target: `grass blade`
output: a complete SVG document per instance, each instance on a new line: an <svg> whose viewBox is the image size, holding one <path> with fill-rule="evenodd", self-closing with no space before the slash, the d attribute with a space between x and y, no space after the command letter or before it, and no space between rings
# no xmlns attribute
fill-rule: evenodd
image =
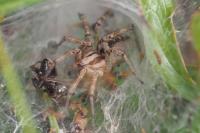
<svg viewBox="0 0 200 133"><path fill-rule="evenodd" d="M0 3L0 16L4 16L15 11L23 8L34 4L43 1L41 0L1 0Z"/></svg>
<svg viewBox="0 0 200 133"><path fill-rule="evenodd" d="M35 121L30 118L32 118L32 114L30 108L27 103L25 94L22 88L23 88L18 76L13 67L10 59L5 50L5 48L2 40L0 37L0 70L6 82L7 87L9 95L12 103L15 108L17 117L18 117L18 121L20 121L22 127L22 131L25 133L37 133Z"/></svg>
<svg viewBox="0 0 200 133"><path fill-rule="evenodd" d="M193 14L190 27L190 31L192 35L192 37L195 47L199 54L200 54L200 9L195 13Z"/></svg>
<svg viewBox="0 0 200 133"><path fill-rule="evenodd" d="M162 76L165 81L169 86L177 91L180 95L189 100L193 100L193 99L198 97L199 95L199 89L197 85L193 83L185 68L179 48L176 44L176 40L174 36L173 30L173 26L172 26L170 17L173 12L174 6L172 0L141 0L140 3L145 16L149 25L150 26L143 29L142 29L148 39L149 44L145 44L147 57L151 63L154 69Z"/></svg>
<svg viewBox="0 0 200 133"><path fill-rule="evenodd" d="M169 61L169 62L173 67L176 71L176 72L185 77L189 76L188 75L178 44L176 41L175 34L173 30L173 26L171 22L171 17L173 13L174 9L174 5L173 0L141 0L140 2L145 16L157 39L158 39L160 47L162 48L162 50Z"/></svg>
<svg viewBox="0 0 200 133"><path fill-rule="evenodd" d="M198 82L200 85L200 36L199 38L200 32L200 7L199 10L196 11L192 16L191 22L190 24L190 28L191 38L192 38L195 50L194 51L197 55L198 56L196 62L196 67L195 67L191 69L193 73L193 76L196 82Z"/></svg>

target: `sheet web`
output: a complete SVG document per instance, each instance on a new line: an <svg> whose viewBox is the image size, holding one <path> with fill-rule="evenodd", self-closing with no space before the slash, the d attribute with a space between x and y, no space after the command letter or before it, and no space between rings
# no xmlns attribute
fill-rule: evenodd
<svg viewBox="0 0 200 133"><path fill-rule="evenodd" d="M115 13L114 17L108 20L104 27L102 27L102 33L103 35L106 31L118 29L131 23L135 24L136 30L130 34L131 39L122 44L135 68L138 77L144 81L143 85L136 79L134 75L130 75L123 79L117 79L118 85L117 90L112 90L107 87L103 86L99 83L97 87L97 91L95 103L95 128L92 129L91 122L88 125L88 129L98 133L143 133L150 132L159 133L166 129L164 121L165 123L166 114L175 108L173 103L174 101L174 97L182 103L188 103L177 96L173 95L166 87L161 79L152 69L148 61L145 57L141 60L141 53L144 52L145 46L143 39L145 39L140 31L141 23L142 19L137 5L134 1L118 1L114 0L109 2L105 5L105 1L101 0L96 1L90 0L80 1L82 0L68 1L64 1L60 0L56 1L47 1L38 6L21 11L13 16L8 17L2 26L2 31L6 45L16 69L19 74L24 85L28 100L31 106L34 115L31 119L36 119L37 121L38 129L42 132L47 132L48 122L43 120L42 118L44 111L49 107L49 103L45 102L42 96L35 89L31 83L30 78L31 76L29 66L41 59L45 57L53 58L56 57L65 51L77 46L67 43L57 49L52 48L50 43L58 42L58 41L66 32L78 37L83 37L83 32L78 25L79 25L79 20L77 16L79 12L83 13L87 16L90 23L94 22L107 8L111 8ZM8 95L6 91L6 84L3 83L3 78L1 78L0 95L1 99L0 108L0 116L1 120L0 125L0 131L7 132L20 132L21 127L20 122L16 118L13 107L9 101ZM72 56L58 66L59 78L63 79L70 80L77 76L77 71L71 66L69 65L73 63ZM67 132L73 116L71 116L63 121L59 121L60 131ZM118 73L128 68L123 62L114 72ZM79 87L76 94L80 94L82 92L80 87ZM66 76L69 71L72 72L71 77ZM64 107L57 105L58 110ZM176 117L176 113L173 115Z"/></svg>

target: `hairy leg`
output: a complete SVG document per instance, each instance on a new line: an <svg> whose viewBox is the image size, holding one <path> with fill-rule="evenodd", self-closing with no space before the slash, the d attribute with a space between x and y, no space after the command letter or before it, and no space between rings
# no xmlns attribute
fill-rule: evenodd
<svg viewBox="0 0 200 133"><path fill-rule="evenodd" d="M88 39L89 39L89 38L91 35L89 23L85 15L81 13L78 14L82 24L82 26L84 30L85 34L85 38Z"/></svg>
<svg viewBox="0 0 200 133"><path fill-rule="evenodd" d="M65 35L61 40L59 43L59 45L60 45L66 41L67 41L71 43L77 44L83 46L91 46L92 45L92 41L86 40L82 40L76 37L71 36L69 35Z"/></svg>
<svg viewBox="0 0 200 133"><path fill-rule="evenodd" d="M111 52L112 52L117 55L122 56L125 61L128 65L131 71L135 76L138 81L142 84L144 84L144 83L138 76L137 78L136 72L131 62L127 56L124 52L124 51L119 48L115 47L114 46L111 50Z"/></svg>
<svg viewBox="0 0 200 133"><path fill-rule="evenodd" d="M95 74L92 78L91 87L90 85L89 92L89 96L90 104L91 108L92 116L94 116L94 112L95 114L94 109L94 97L96 88L97 78L98 80L98 75Z"/></svg>
<svg viewBox="0 0 200 133"><path fill-rule="evenodd" d="M76 80L73 82L68 91L67 98L66 106L68 107L69 103L69 101L71 97L75 91L75 90L80 82L83 78L87 71L86 67L85 69L84 67L80 72L80 73Z"/></svg>
<svg viewBox="0 0 200 133"><path fill-rule="evenodd" d="M54 60L55 63L59 63L63 61L67 56L77 55L81 53L81 50L77 48L75 49L69 50L65 52L64 53L64 54L60 56L55 59Z"/></svg>
<svg viewBox="0 0 200 133"><path fill-rule="evenodd" d="M104 12L104 14L97 19L95 23L94 23L92 27L93 27L93 30L97 33L98 33L100 28L103 24L103 22L104 24L107 18L108 20L108 18L113 16L113 12L110 10L106 10L108 11Z"/></svg>
<svg viewBox="0 0 200 133"><path fill-rule="evenodd" d="M116 40L124 40L129 37L125 36L123 37L122 35L127 32L132 31L134 28L134 26L132 25L129 26L124 28L122 28L116 31L114 31L105 35L100 41L107 42L113 41Z"/></svg>
<svg viewBox="0 0 200 133"><path fill-rule="evenodd" d="M133 25L131 25L129 26L124 28L118 29L120 30L114 31L112 32L107 34L98 41L97 49L99 53L109 53L109 51L113 46L114 48L114 45L122 41L125 41L129 39L130 37L127 35L122 35L125 33L133 30L134 26L133 28Z"/></svg>

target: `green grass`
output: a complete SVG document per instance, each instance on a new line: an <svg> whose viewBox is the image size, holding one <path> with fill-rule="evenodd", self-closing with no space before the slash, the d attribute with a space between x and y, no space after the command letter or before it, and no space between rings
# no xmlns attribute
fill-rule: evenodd
<svg viewBox="0 0 200 133"><path fill-rule="evenodd" d="M147 24L145 28L145 25L143 30L150 43L145 45L146 49L146 54L152 66L153 70L161 76L166 84L184 98L193 103L199 97L200 91L198 81L196 85L188 73L181 55L179 45L177 41L171 17L173 14L175 7L174 0L137 0L139 1ZM33 116L22 85L10 59L6 51L2 40L0 40L0 69L3 76L6 82L9 95L12 103L16 110L16 114L19 121L24 120L22 123L22 131L25 133L37 133L36 125L37 125L34 119L29 119ZM0 22L3 18L3 17L19 10L32 5L39 2L41 2L44 0L0 0ZM200 54L200 13L199 11L194 14L191 21L190 30L196 51ZM191 127L183 127L176 130L176 133L185 133L189 132L200 133L200 127L199 125L200 121L200 107L194 111L194 115L191 121ZM59 127L56 119L52 114L49 117L50 124L52 129L55 129L58 133ZM126 102L127 106L132 105L132 110L135 110L137 107L138 98L136 97L131 99ZM96 124L101 124L103 120L102 113L99 106L97 108ZM162 133L167 132L167 128L169 128L171 123L166 121L161 130ZM159 63L157 58L155 55L155 50L158 55L162 63ZM116 83L120 84L124 81L118 78ZM196 70L191 70L195 73L199 72ZM181 123L181 120L178 121Z"/></svg>
<svg viewBox="0 0 200 133"><path fill-rule="evenodd" d="M180 49L175 37L174 32L173 24L171 22L171 15L173 15L174 7L175 7L173 1L174 0L141 0L140 2L144 15L146 18L149 27L145 27L147 28L143 30L145 31L146 30L147 37L151 43L150 44L146 44L146 52L147 56L153 67L155 71L159 73L163 78L166 83L172 88L176 90L180 95L189 100L191 100L196 99L199 95L199 90L200 92L199 86L193 83L193 82L186 69L183 61L182 56L180 53ZM161 61L161 65L158 61L154 53L156 53L153 51L157 51Z"/></svg>
<svg viewBox="0 0 200 133"><path fill-rule="evenodd" d="M191 73L194 78L199 85L200 83L200 36L199 38L200 32L200 9L194 13L191 20L189 32L192 38L193 44L194 42L194 47L198 57L198 60L196 64L198 66L193 67L192 72L194 73Z"/></svg>
<svg viewBox="0 0 200 133"><path fill-rule="evenodd" d="M192 36L193 42L194 40L195 47L199 54L200 52L200 36L199 38L200 32L200 9L195 13L193 14L190 27L190 31Z"/></svg>
<svg viewBox="0 0 200 133"><path fill-rule="evenodd" d="M200 85L194 82L188 73L185 66L180 52L179 45L176 39L174 28L171 19L175 8L173 0L141 0L140 4L141 4L144 15L146 17L148 25L151 29L146 31L150 40L151 40L151 45L146 44L146 54L154 68L154 70L160 74L163 78L165 82L169 85L169 87L174 89L184 98L190 101L196 101L199 97ZM199 37L200 29L200 16L197 12L193 17L192 21L191 26L192 31L191 31L194 41L194 45L198 51L200 48L200 41ZM199 120L200 113L199 108L194 114L190 128L188 125L176 130L177 133L190 133L188 132L197 133L200 131ZM162 63L160 65L154 55L155 50L158 52ZM181 118L177 123L182 123ZM195 104L199 106L198 100ZM166 130L161 132L167 132Z"/></svg>
<svg viewBox="0 0 200 133"><path fill-rule="evenodd" d="M38 131L36 128L36 121L31 119L33 115L32 114L29 104L28 104L26 99L26 95L23 89L23 87L19 79L18 75L14 69L14 68L9 57L9 56L6 51L2 40L0 40L0 69L3 76L6 81L8 92L10 96L12 103L16 110L16 114L20 123L21 120L22 128L22 132L27 133L38 133ZM0 22L2 21L4 17L2 17L18 10L42 1L43 0L12 0L6 1L8 0L3 0L1 1L0 2ZM59 131L59 127L56 119L54 115L50 115L48 116L50 123L51 129L56 129L54 130L58 133Z"/></svg>
<svg viewBox="0 0 200 133"><path fill-rule="evenodd" d="M188 76L187 71L185 67L184 62L181 55L179 45L176 41L175 33L173 30L173 26L171 22L171 18L173 14L174 8L175 10L174 0L141 0L141 4L143 8L144 14L157 39L159 41L159 45L167 58L169 62L176 71L177 73L182 75L183 76Z"/></svg>
<svg viewBox="0 0 200 133"><path fill-rule="evenodd" d="M11 13L16 11L17 10L24 8L28 6L30 6L36 3L43 1L44 0L0 0L0 16L4 16Z"/></svg>
<svg viewBox="0 0 200 133"><path fill-rule="evenodd" d="M35 121L31 119L32 117L32 113L29 104L28 104L26 99L27 99L23 89L23 87L15 70L7 53L5 50L5 48L2 40L0 37L0 70L5 80L7 85L7 89L13 106L14 106L18 120L22 125L22 131L25 133L35 133L39 132L35 129L36 125Z"/></svg>

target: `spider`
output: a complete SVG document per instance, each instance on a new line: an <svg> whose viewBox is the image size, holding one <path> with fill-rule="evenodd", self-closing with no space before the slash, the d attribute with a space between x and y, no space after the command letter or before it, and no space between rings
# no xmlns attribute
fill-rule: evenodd
<svg viewBox="0 0 200 133"><path fill-rule="evenodd" d="M68 90L66 104L67 108L69 105L70 99L75 92L76 89L80 82L86 75L90 77L91 77L91 84L89 88L88 89L88 93L90 104L91 112L94 117L94 98L95 94L96 86L98 79L103 77L106 72L110 71L106 68L108 64L109 63L105 60L111 55L109 54L114 54L117 56L121 56L128 65L133 74L135 74L135 71L131 64L131 63L126 54L123 50L115 46L115 44L128 39L129 37L123 34L130 32L134 30L134 26L132 25L125 27L107 34L100 38L98 34L101 27L105 22L107 18L113 16L113 11L109 10L102 14L103 15L97 19L95 23L91 26L88 21L85 15L81 13L78 14L82 27L84 31L84 39L79 39L79 38L68 35L66 35L61 39L60 43L67 41L78 45L78 48L77 48L63 52L65 53L54 60L54 63L58 63L63 61L66 57L70 56L74 56L75 58L75 63L78 68L80 72L78 76L73 82L70 86ZM144 81L142 81L135 75L138 80L139 80L142 85Z"/></svg>
<svg viewBox="0 0 200 133"><path fill-rule="evenodd" d="M99 31L101 27L109 17L113 16L113 12L111 10L107 10L102 16L98 18L94 24L90 25L85 15L81 13L78 14L82 27L84 31L84 39L80 39L72 36L66 35L60 40L59 45L63 44L66 41L73 43L78 45L78 48L72 49L67 51L62 55L53 60L48 59L41 62L40 68L35 69L35 67L32 67L37 76L33 81L38 81L34 86L39 87L42 85L46 86L50 84L51 82L56 83L61 83L53 78L57 76L55 69L56 64L62 62L66 57L71 56L75 56L75 64L80 71L78 76L71 84L68 89L66 103L67 108L69 105L70 99L75 92L81 80L86 76L91 77L91 83L88 92L90 104L91 112L94 117L94 99L97 81L105 75L111 73L111 69L107 69L108 64L107 59L111 54L115 54L117 56L121 56L128 65L131 71L142 85L143 81L138 78L132 65L125 52L114 44L127 40L129 37L123 34L133 31L133 25L128 26L115 31L111 32L107 34L102 37L99 37ZM111 81L114 87L117 85ZM52 84L50 88L56 88ZM109 75L114 77L112 74ZM46 87L47 90L50 89ZM44 67L42 64L45 64ZM50 83L48 82L45 81L50 81ZM42 71L45 70L45 72Z"/></svg>

